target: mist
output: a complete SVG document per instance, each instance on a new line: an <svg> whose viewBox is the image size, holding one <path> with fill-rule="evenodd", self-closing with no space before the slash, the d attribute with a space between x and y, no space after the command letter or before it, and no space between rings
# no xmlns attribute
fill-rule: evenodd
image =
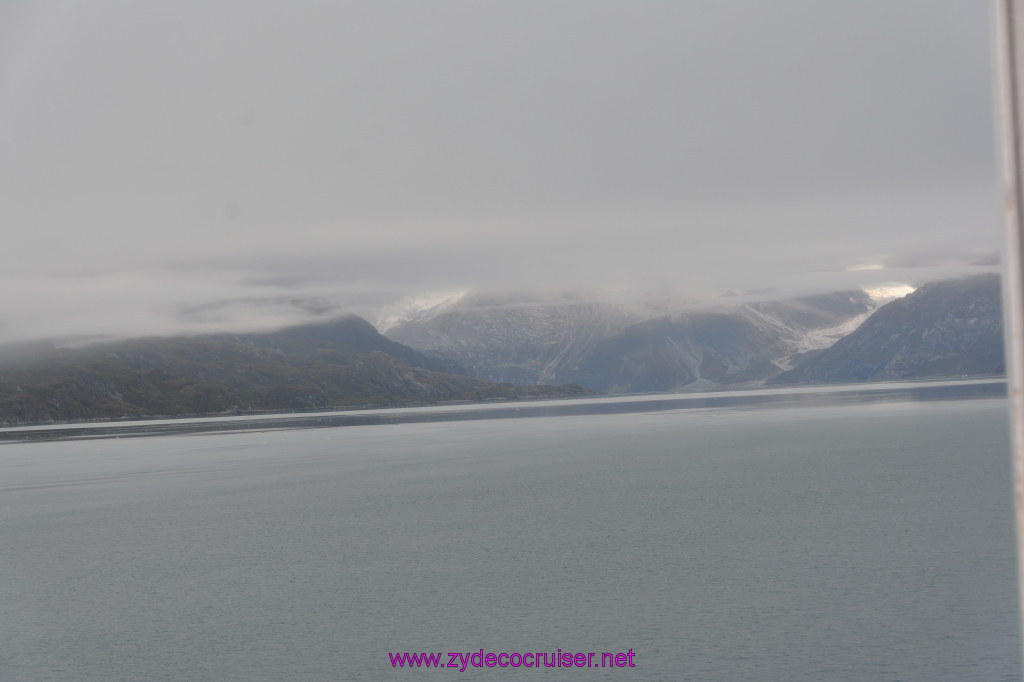
<svg viewBox="0 0 1024 682"><path fill-rule="evenodd" d="M0 6L0 204L4 243L0 256L0 341L266 329L353 312L372 320L399 301L451 291L569 291L599 299L700 298L747 292L779 296L931 280L997 268L1001 226L988 4L901 0L846 4L785 0L776 3L538 2L339 3L187 2L6 3Z"/></svg>

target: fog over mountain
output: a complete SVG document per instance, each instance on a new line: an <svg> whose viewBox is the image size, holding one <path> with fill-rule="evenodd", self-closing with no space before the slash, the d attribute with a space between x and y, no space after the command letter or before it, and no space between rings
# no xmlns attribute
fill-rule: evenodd
<svg viewBox="0 0 1024 682"><path fill-rule="evenodd" d="M329 3L215 0L144 3L116 0L75 3L43 0L0 5L0 342L52 338L65 340L262 331L354 313L375 321L397 302L448 292L576 291L592 302L595 320L626 301L661 299L712 300L735 292L782 299L902 283L913 285L996 268L1001 215L995 148L988 3L939 0L668 2L377 2L350 0Z"/></svg>
<svg viewBox="0 0 1024 682"><path fill-rule="evenodd" d="M410 307L404 320L393 309L385 330L390 337L433 356L459 364L476 377L525 385L573 382L601 392L659 391L756 382L790 368L809 351L824 349L853 330L877 308L880 299L860 290L783 300L721 301L700 303L663 300L618 305L563 297L545 299L535 296L503 297L460 294L425 308Z"/></svg>
<svg viewBox="0 0 1024 682"><path fill-rule="evenodd" d="M789 299L703 304L664 300L629 305L524 295L500 297L466 293L428 302L407 302L405 315L390 307L387 338L362 317L344 316L329 322L288 327L271 333L157 337L60 347L45 343L0 344L0 423L10 424L169 415L222 414L538 397L576 397L593 392L616 393L688 391L781 384L854 382L1001 375L1004 371L999 279L993 275L933 282L908 295L904 289L847 291Z"/></svg>
<svg viewBox="0 0 1024 682"><path fill-rule="evenodd" d="M389 311L387 334L430 356L447 361L480 378L529 385L536 383L574 383L595 391L613 393L651 392L760 386L769 383L825 383L1000 375L1004 373L1000 282L995 274L931 282L914 291L909 287L843 291L788 299L719 300L714 302L649 301L645 304L615 305L568 298L498 297L462 293L418 307L411 301L403 319L394 308Z"/></svg>

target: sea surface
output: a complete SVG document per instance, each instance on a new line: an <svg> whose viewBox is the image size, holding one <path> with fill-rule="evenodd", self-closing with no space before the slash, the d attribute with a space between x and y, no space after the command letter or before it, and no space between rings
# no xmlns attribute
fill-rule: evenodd
<svg viewBox="0 0 1024 682"><path fill-rule="evenodd" d="M1007 410L1001 382L926 384L641 397L310 415L1 430L0 451L0 679L20 681L194 681L468 680L680 680L738 682L1020 680L1021 669ZM633 652L633 668L393 668L389 653L450 652L548 652Z"/></svg>

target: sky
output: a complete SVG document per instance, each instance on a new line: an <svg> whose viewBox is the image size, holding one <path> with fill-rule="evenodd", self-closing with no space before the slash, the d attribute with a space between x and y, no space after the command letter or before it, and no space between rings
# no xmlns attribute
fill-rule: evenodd
<svg viewBox="0 0 1024 682"><path fill-rule="evenodd" d="M54 2L0 2L0 341L255 329L354 312L370 318L389 303L451 291L570 290L597 297L706 296L749 291L778 295L926 281L996 268L1002 239L990 3L958 0L873 0L864 2L660 0L391 0L267 2L210 0Z"/></svg>

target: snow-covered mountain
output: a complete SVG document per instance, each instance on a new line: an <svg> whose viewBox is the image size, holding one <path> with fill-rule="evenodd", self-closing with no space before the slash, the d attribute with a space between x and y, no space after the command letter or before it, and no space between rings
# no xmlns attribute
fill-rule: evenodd
<svg viewBox="0 0 1024 682"><path fill-rule="evenodd" d="M857 327L876 307L875 301L864 291L850 291L781 301L756 302L686 311L636 323L598 344L591 353L574 367L567 367L559 377L599 391L619 393L711 388L717 386L758 383L794 365L808 352L829 346L838 338Z"/></svg>
<svg viewBox="0 0 1024 682"><path fill-rule="evenodd" d="M788 384L811 383L834 383L1003 374L1005 369L1000 280L996 274L930 283L923 286L911 295L883 306L855 331L819 353L807 358L790 370L773 379L771 383Z"/></svg>
<svg viewBox="0 0 1024 682"><path fill-rule="evenodd" d="M793 367L807 352L825 348L855 329L879 304L885 293L849 291L787 300L689 306L658 301L641 304L617 304L570 297L518 296L490 296L462 293L439 300L428 306L412 302L405 313L393 307L378 325L391 339L461 366L473 376L523 385L574 382L593 390L613 392L651 391L758 382Z"/></svg>
<svg viewBox="0 0 1024 682"><path fill-rule="evenodd" d="M432 356L443 358L460 366L471 375L493 381L529 385L556 380L567 366L574 366L599 343L642 318L641 314L625 306L563 297L552 298L527 295L490 295L466 293L443 300L430 307L412 306L404 317L399 318L394 307L388 311L389 319L379 321L378 328L390 338Z"/></svg>

